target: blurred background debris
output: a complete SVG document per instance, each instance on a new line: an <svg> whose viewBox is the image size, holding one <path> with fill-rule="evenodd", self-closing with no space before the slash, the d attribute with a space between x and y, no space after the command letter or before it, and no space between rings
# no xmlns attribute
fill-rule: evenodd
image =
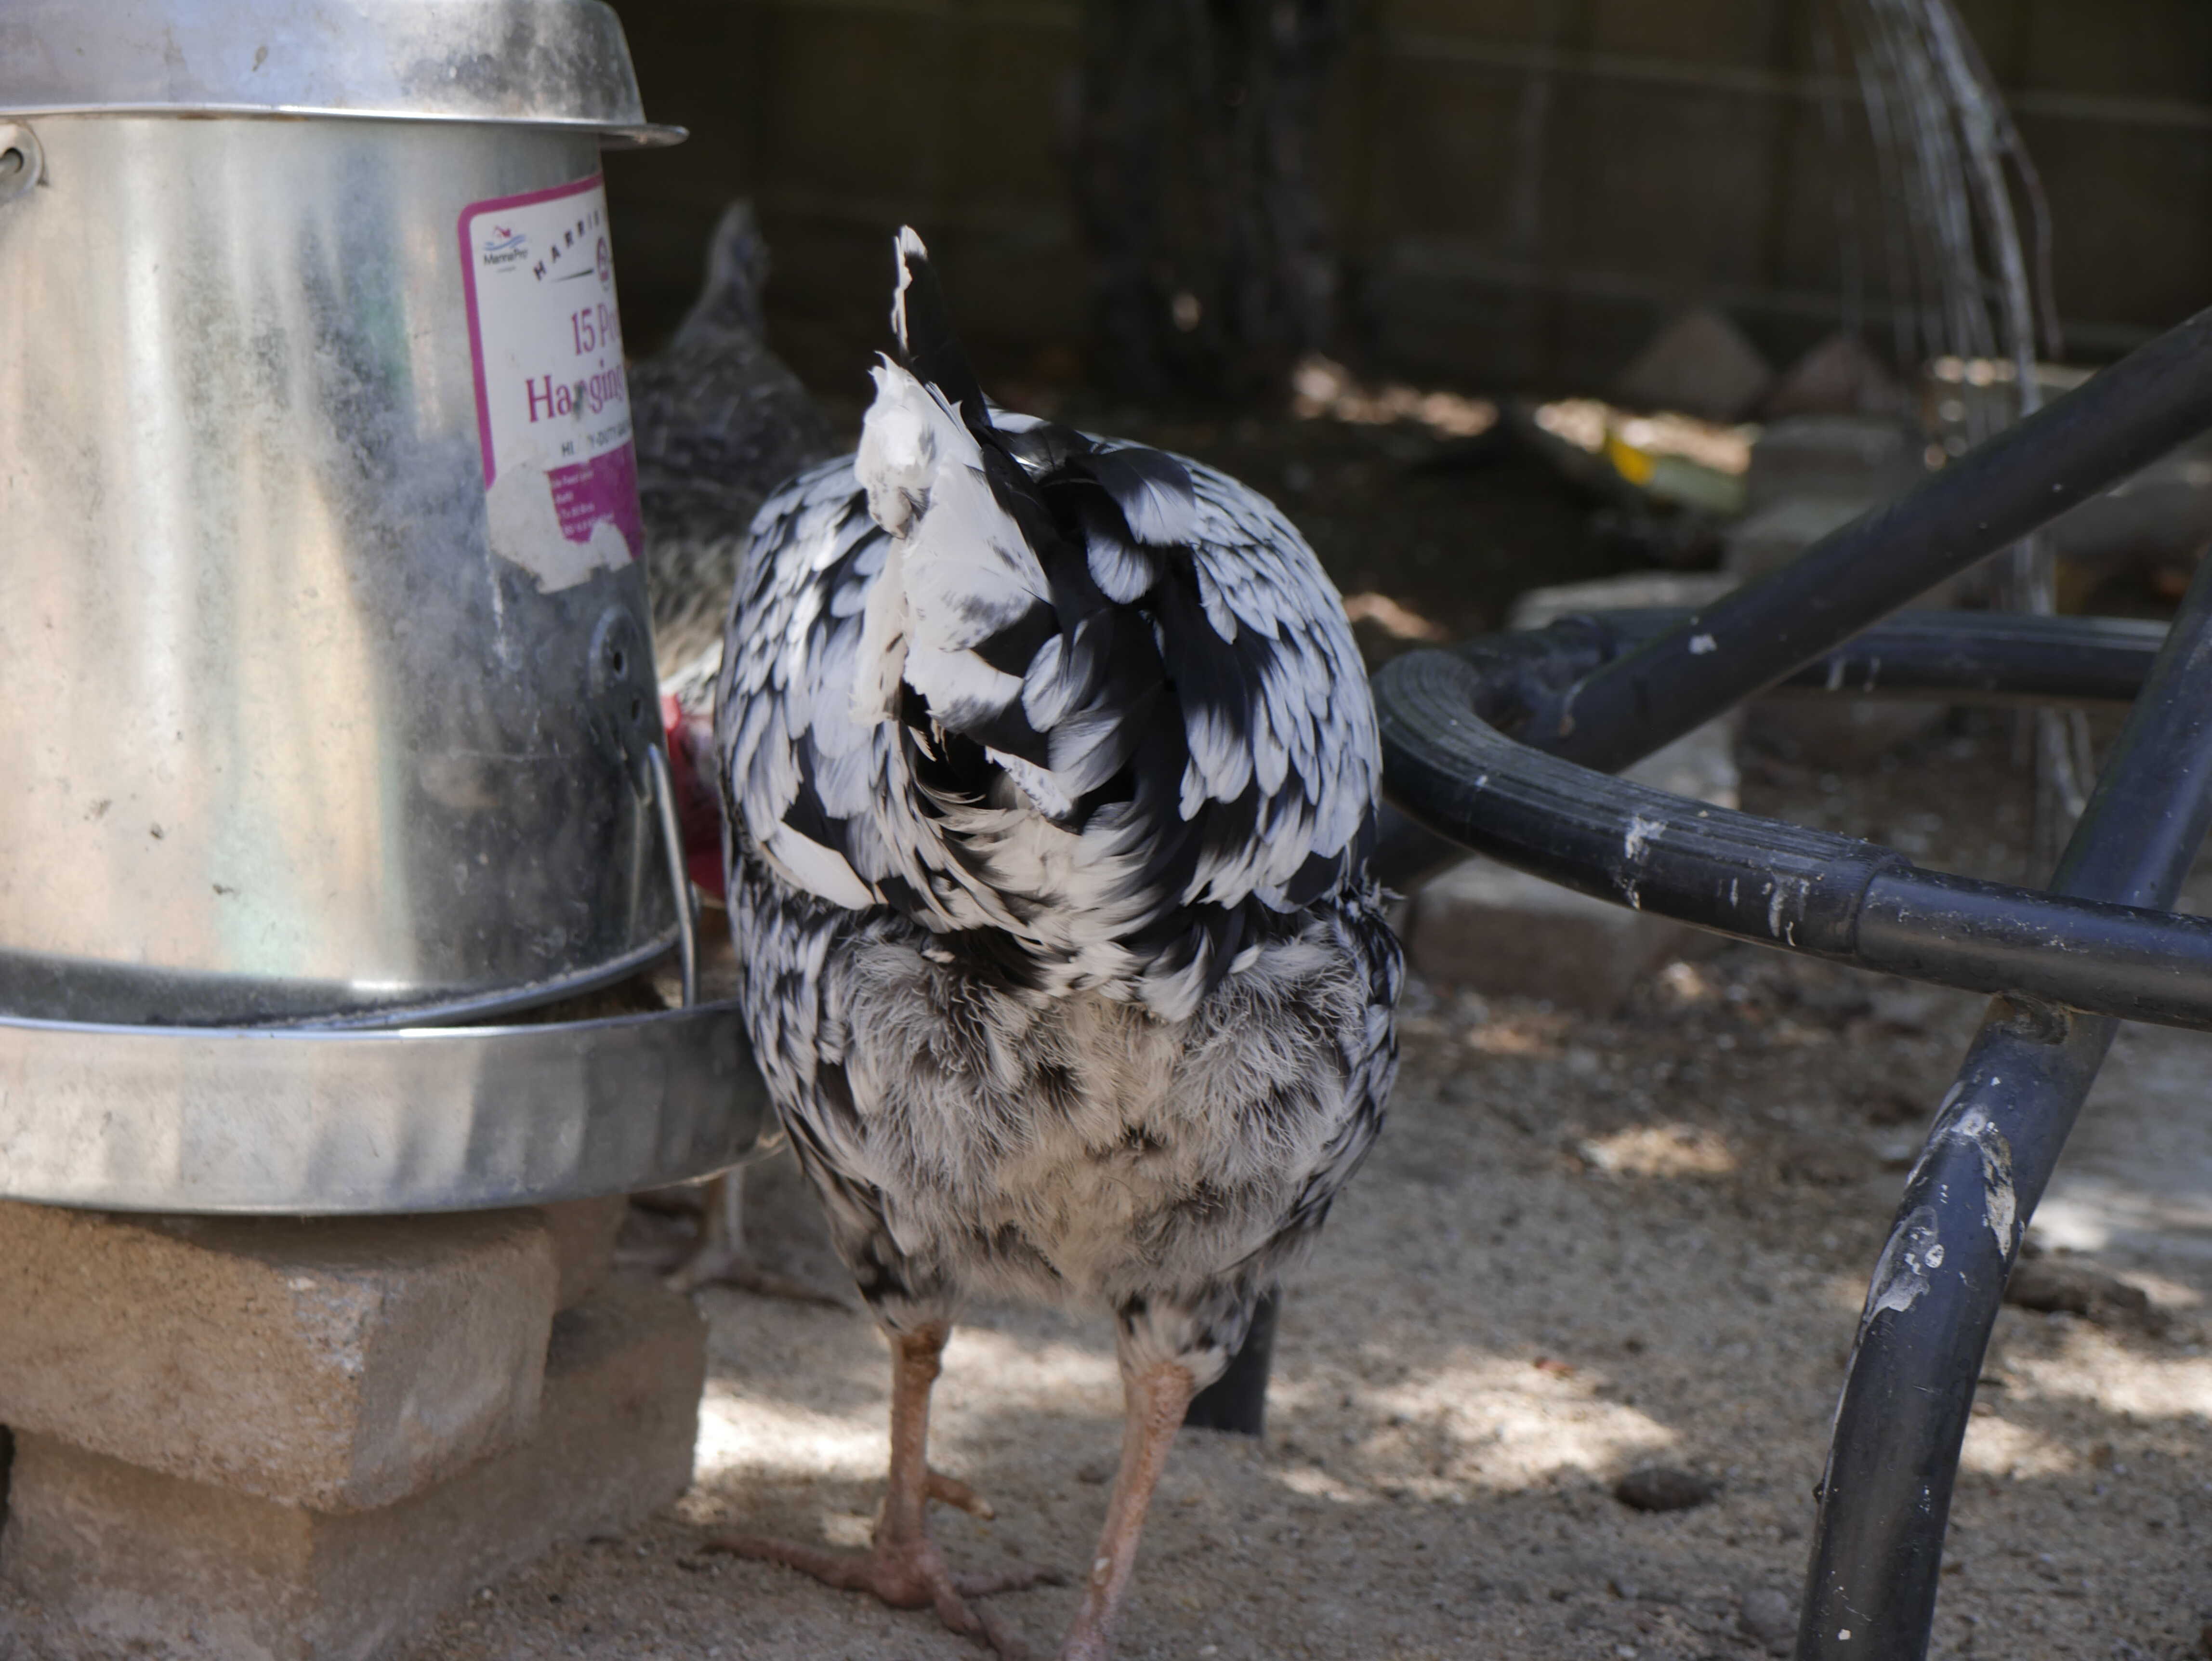
<svg viewBox="0 0 2212 1661"><path fill-rule="evenodd" d="M1250 479L1290 511L1352 596L1371 654L1498 625L1523 590L1656 568L1757 575L2193 309L2212 289L2212 234L2200 233L2197 184L2212 165L2212 15L2185 0L2144 0L2122 13L2004 0L1747 0L1635 8L1575 0L1444 7L1400 0L632 0L622 9L648 97L694 133L677 152L608 158L632 348L656 350L691 302L715 216L732 194L750 196L777 269L764 306L769 341L849 438L864 398L866 350L881 341L883 233L902 219L926 227L984 376L1007 404L1185 449ZM2160 613L2212 538L2212 448L2173 458L2072 514L2005 568L1939 600ZM2046 843L2086 776L2078 722L2033 733Z"/></svg>
<svg viewBox="0 0 2212 1661"><path fill-rule="evenodd" d="M2191 310L2212 289L2212 251L2189 181L2212 170L2212 100L2201 98L2212 15L2179 0L2144 0L2119 15L2021 0L1704 0L1654 8L1567 0L1448 7L1393 0L633 0L623 9L648 96L694 131L684 148L653 158L609 155L630 342L681 394L685 348L664 345L693 299L716 216L741 192L757 210L746 270L777 274L747 319L850 442L882 319L883 234L902 219L926 228L979 368L1005 404L1200 456L1270 494L1309 537L1338 582L1368 661L1509 625L1536 593L1680 576L1711 593L1765 575ZM1919 604L2165 615L2212 538L2212 439L2185 448ZM1756 703L1729 738L1751 770L1812 767L1854 779L1959 727L1940 703ZM2033 798L2018 856L2041 875L2094 775L2089 724L2063 710L2002 717Z"/></svg>

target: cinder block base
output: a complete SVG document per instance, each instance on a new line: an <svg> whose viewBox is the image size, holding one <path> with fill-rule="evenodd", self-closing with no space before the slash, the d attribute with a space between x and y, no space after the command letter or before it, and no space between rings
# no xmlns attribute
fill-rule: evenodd
<svg viewBox="0 0 2212 1661"><path fill-rule="evenodd" d="M336 1220L138 1218L0 1202L0 1424L190 1481L326 1511L384 1506L426 1488L528 1433L535 1415L559 1274L547 1224L536 1209L465 1216Z"/></svg>
<svg viewBox="0 0 2212 1661"><path fill-rule="evenodd" d="M599 1291L612 1275L614 1251L629 1205L628 1196L618 1195L548 1204L541 1210L551 1239L557 1269L556 1309L572 1309Z"/></svg>
<svg viewBox="0 0 2212 1661"><path fill-rule="evenodd" d="M24 1638L62 1661L93 1661L124 1653L153 1661L368 1661L428 1621L444 1605L563 1540L629 1525L672 1500L689 1483L704 1361L704 1326L685 1299L625 1277L555 1321L537 1430L530 1439L416 1497L375 1510L331 1514L148 1471L40 1434L18 1435L6 1527L0 1536L0 1580L36 1613Z"/></svg>

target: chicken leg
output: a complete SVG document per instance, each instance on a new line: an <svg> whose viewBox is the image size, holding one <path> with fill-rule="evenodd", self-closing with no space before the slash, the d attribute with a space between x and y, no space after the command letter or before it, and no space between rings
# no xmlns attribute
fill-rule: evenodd
<svg viewBox="0 0 2212 1661"><path fill-rule="evenodd" d="M754 1535L726 1536L708 1542L703 1549L784 1564L841 1589L867 1591L896 1609L933 1607L944 1625L954 1632L981 1638L1003 1658L1022 1658L1024 1649L993 1615L971 1607L969 1601L1055 1579L1052 1571L1027 1567L991 1574L954 1575L927 1530L925 1508L933 1498L988 1517L990 1509L967 1486L927 1469L926 1451L929 1400L950 1329L940 1323L893 1335L894 1362L889 1486L868 1554L855 1556Z"/></svg>
<svg viewBox="0 0 2212 1661"><path fill-rule="evenodd" d="M1109 1661L1114 1631L1134 1565L1139 1538L1149 1505L1175 1437L1197 1388L1191 1372L1172 1360L1124 1374L1125 1417L1122 1456L1079 1610L1059 1654L1059 1661Z"/></svg>
<svg viewBox="0 0 2212 1661"><path fill-rule="evenodd" d="M694 1249L666 1274L664 1282L673 1290L687 1293L709 1285L726 1286L760 1296L844 1309L851 1307L846 1299L796 1278L766 1268L754 1257L746 1242L744 1220L744 1171L733 1169L709 1180L702 1196L699 1236Z"/></svg>

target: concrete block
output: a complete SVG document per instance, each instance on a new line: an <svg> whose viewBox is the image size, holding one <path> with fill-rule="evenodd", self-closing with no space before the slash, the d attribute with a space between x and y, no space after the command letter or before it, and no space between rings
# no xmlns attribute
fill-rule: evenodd
<svg viewBox="0 0 2212 1661"><path fill-rule="evenodd" d="M1856 502L1861 508L1897 498L1924 479L1926 440L1915 422L1892 417L1830 414L1795 416L1769 422L1753 447L1746 481L1746 509L1753 514L1789 499L1806 497Z"/></svg>
<svg viewBox="0 0 2212 1661"><path fill-rule="evenodd" d="M1508 613L1508 627L1516 630L1538 629L1565 615L1601 611L1681 607L1694 609L1708 605L1738 585L1736 577L1727 573L1639 571L1603 579L1526 590L1516 598Z"/></svg>
<svg viewBox="0 0 2212 1661"><path fill-rule="evenodd" d="M540 1208L553 1245L557 1271L556 1310L564 1311L575 1307L603 1287L613 1271L613 1251L629 1205L628 1196L610 1196L550 1204Z"/></svg>
<svg viewBox="0 0 2212 1661"><path fill-rule="evenodd" d="M530 1439L422 1494L379 1510L333 1513L278 1503L137 1468L43 1435L19 1436L7 1530L0 1537L0 1581L30 1609L44 1652L73 1661L126 1653L155 1661L370 1661L428 1623L444 1606L563 1541L630 1525L673 1500L689 1483L704 1364L704 1325L686 1299L646 1281L622 1278L554 1322L539 1425Z"/></svg>
<svg viewBox="0 0 2212 1661"><path fill-rule="evenodd" d="M2200 435L2112 489L2092 497L2051 523L2046 532L2055 553L2062 560L2107 571L2133 563L2191 568L2212 537L2212 435Z"/></svg>
<svg viewBox="0 0 2212 1661"><path fill-rule="evenodd" d="M1724 536L1724 567L1730 576L1738 582L1753 581L1793 561L1815 542L1878 504L1878 496L1790 496L1753 509L1729 528Z"/></svg>
<svg viewBox="0 0 2212 1661"><path fill-rule="evenodd" d="M536 1415L558 1279L551 1237L537 1211L404 1219L325 1220L136 1218L0 1202L0 1423L168 1475L331 1512L381 1506L425 1488L528 1433Z"/></svg>

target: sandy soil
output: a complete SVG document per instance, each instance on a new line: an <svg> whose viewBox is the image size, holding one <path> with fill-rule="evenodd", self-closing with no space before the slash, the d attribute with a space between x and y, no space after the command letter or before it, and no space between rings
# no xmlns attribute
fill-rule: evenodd
<svg viewBox="0 0 2212 1661"><path fill-rule="evenodd" d="M1413 989L1404 1018L1406 1066L1389 1130L1286 1302L1267 1437L1184 1433L1149 1530L1122 1648L1126 1658L1498 1658L1515 1661L1758 1656L1768 1620L1794 1604L1826 1431L1865 1281L1917 1136L1979 1014L1978 1001L1738 948L1664 969L1608 1020ZM2102 1267L2148 1293L2154 1319L2106 1324L2008 1308L1999 1323L1965 1458L1934 1653L2045 1661L2195 1656L2212 1605L2212 1365L2202 1323L2212 1284L2212 1116L2203 1113L2203 1041L2140 1028L2124 1034L2038 1229L2054 1258ZM738 1526L853 1547L864 1542L885 1454L884 1347L859 1313L706 1293L714 1335L696 1485L673 1514L635 1534L566 1549L450 1617L404 1659L951 1658L978 1653L922 1615L890 1612L775 1568L702 1555L715 1530ZM996 1523L940 1512L939 1534L957 1564L1085 1561L1117 1439L1118 1392L1103 1323L1029 1310L981 1310L954 1341L939 1396L937 1458L995 1500ZM1753 770L1753 805L1866 831L1908 814L1934 861L1974 870L2017 861L2019 803L1989 727L1935 738L1879 775L1838 783L1781 764ZM834 1287L838 1275L789 1166L775 1162L750 1175L755 1235L779 1266ZM1686 1512L1641 1514L1612 1497L1621 1473L1657 1461L1721 1479L1717 1499ZM1048 1655L1077 1593L1051 1587L1005 1597L1003 1610Z"/></svg>

